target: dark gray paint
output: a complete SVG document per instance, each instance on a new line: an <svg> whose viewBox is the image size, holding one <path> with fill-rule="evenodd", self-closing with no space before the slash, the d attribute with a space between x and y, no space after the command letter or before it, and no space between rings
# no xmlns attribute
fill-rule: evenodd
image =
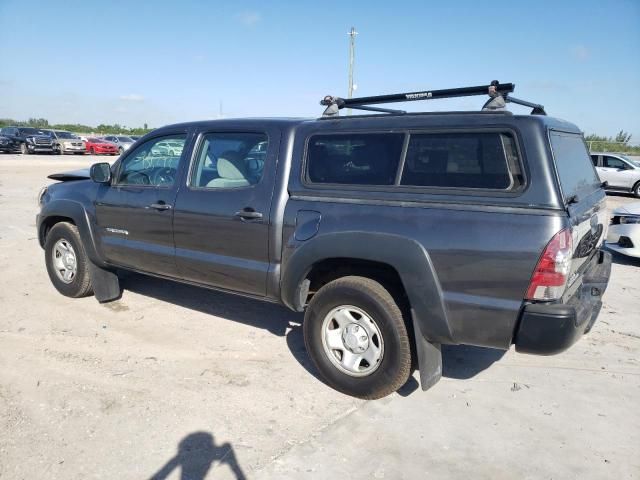
<svg viewBox="0 0 640 480"><path fill-rule="evenodd" d="M104 203L118 190L83 180L53 185L46 194L38 225L42 226L51 215L67 216L77 223L91 258L98 265L122 266L177 280L284 303L291 308L301 310L300 290L313 264L327 258L356 258L386 263L397 271L407 292L422 339L435 343L461 343L506 348L511 344L523 304L523 298L535 264L551 236L571 223L557 181L547 137L549 127L580 133L576 126L549 117L467 113L463 114L380 116L317 120L269 119L225 120L184 124L159 129L139 141L179 131L189 131L175 189L168 190L166 199L176 207L165 216L132 208L145 202L121 198L119 208L108 219L95 221L96 201ZM303 181L303 162L306 138L313 133L341 131L464 131L472 129L506 130L515 134L526 178L524 187L518 192L504 192L402 187L359 188L306 185ZM186 176L199 133L210 132L268 132L270 136L269 158L262 183L252 188L212 192L187 189ZM103 226L121 221L133 228L135 222L144 234L124 241L105 234ZM247 206L263 213L263 219L243 222L232 214ZM139 259L127 258L127 251ZM175 260L177 272L170 271ZM136 193L118 193L135 197Z"/></svg>

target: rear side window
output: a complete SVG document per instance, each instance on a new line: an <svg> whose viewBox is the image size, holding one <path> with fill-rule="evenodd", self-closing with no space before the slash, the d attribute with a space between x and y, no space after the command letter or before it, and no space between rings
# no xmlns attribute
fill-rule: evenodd
<svg viewBox="0 0 640 480"><path fill-rule="evenodd" d="M477 132L469 133L411 134L400 185L417 186L488 189L504 190L517 188L522 185L523 179L513 136L496 132Z"/></svg>
<svg viewBox="0 0 640 480"><path fill-rule="evenodd" d="M581 135L556 132L552 131L550 135L551 145L562 190L565 200L577 195L579 197L582 195L588 194L599 188L600 182L594 168L585 144Z"/></svg>
<svg viewBox="0 0 640 480"><path fill-rule="evenodd" d="M604 166L608 168L622 169L626 169L628 167L627 164L623 161L617 158L613 157L605 156L604 159Z"/></svg>
<svg viewBox="0 0 640 480"><path fill-rule="evenodd" d="M316 135L309 138L307 154L308 178L313 183L362 185L394 185L401 156L404 137L404 133L375 133L359 134L346 134Z"/></svg>
<svg viewBox="0 0 640 480"><path fill-rule="evenodd" d="M196 163L189 182L191 187L211 189L225 189L249 187L258 183L262 179L268 144L267 134L257 133L207 133L203 138Z"/></svg>

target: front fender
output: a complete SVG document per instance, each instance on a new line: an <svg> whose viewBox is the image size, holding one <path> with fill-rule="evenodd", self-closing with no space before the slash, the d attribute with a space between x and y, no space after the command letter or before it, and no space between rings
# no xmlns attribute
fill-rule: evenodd
<svg viewBox="0 0 640 480"><path fill-rule="evenodd" d="M296 311L301 311L304 307L300 293L300 288L315 263L332 258L367 260L388 264L398 272L409 299L414 316L414 321L421 331L415 334L421 334L424 340L434 343L455 343L450 325L448 321L441 288L428 252L416 241L403 237L389 234L364 232L341 232L320 235L301 243L294 239L286 246L282 269L281 294L283 303Z"/></svg>
<svg viewBox="0 0 640 480"><path fill-rule="evenodd" d="M82 203L74 200L64 199L53 200L43 205L37 219L37 224L38 238L41 246L44 246L45 238L46 228L52 218L61 217L70 218L77 227L86 252L91 261L98 266L104 266L105 262L99 252L96 234L93 226L96 224L94 216L85 209Z"/></svg>

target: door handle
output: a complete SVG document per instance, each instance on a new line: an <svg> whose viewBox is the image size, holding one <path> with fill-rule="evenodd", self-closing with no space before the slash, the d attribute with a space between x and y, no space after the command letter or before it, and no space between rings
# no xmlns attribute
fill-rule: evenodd
<svg viewBox="0 0 640 480"><path fill-rule="evenodd" d="M159 210L169 210L173 207L172 206L164 203L154 203L145 208L150 209L148 208Z"/></svg>
<svg viewBox="0 0 640 480"><path fill-rule="evenodd" d="M240 217L242 220L246 220L261 219L263 216L263 214L254 210L249 208L245 208L245 209L239 211L234 214L236 217Z"/></svg>

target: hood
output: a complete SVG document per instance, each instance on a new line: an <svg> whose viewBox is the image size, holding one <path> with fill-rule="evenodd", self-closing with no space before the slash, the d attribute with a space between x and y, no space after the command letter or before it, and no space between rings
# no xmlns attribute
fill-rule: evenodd
<svg viewBox="0 0 640 480"><path fill-rule="evenodd" d="M69 181L90 179L90 169L88 168L86 169L81 169L67 172L52 174L47 177L50 179L57 180L62 182Z"/></svg>
<svg viewBox="0 0 640 480"><path fill-rule="evenodd" d="M614 210L613 215L640 215L640 202L634 202L636 203L631 203L618 208Z"/></svg>

